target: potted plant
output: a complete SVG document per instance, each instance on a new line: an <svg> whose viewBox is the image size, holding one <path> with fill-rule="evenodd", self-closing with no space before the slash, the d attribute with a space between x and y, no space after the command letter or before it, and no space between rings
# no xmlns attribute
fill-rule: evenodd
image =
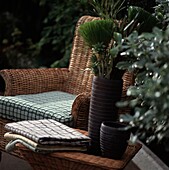
<svg viewBox="0 0 169 170"><path fill-rule="evenodd" d="M123 71L119 70L120 75L118 79L117 78L112 80L112 70L115 63L116 54L115 50L110 52L111 40L114 32L115 26L113 21L109 19L105 20L95 20L91 22L88 22L79 27L79 31L82 36L87 44L92 50L93 54L91 60L91 68L94 74L95 75L93 79L91 99L90 103L89 116L89 128L88 126L89 135L91 138L91 148L96 154L100 154L100 128L102 121L111 120L117 120L117 113L115 112L115 108L112 104L121 99L122 87L123 84L122 79L122 75ZM114 53L114 55L111 54Z"/></svg>
<svg viewBox="0 0 169 170"><path fill-rule="evenodd" d="M117 120L118 116L116 106L115 108L115 103L120 100L123 84L122 77L125 71L117 68L115 64L126 59L121 55L120 51L122 50L123 39L129 35L133 30L138 30L139 32L146 31L150 31L154 25L157 25L158 21L153 15L148 12L143 10L142 8L130 6L128 8L128 13L119 20L118 15L123 8L122 6L124 2L118 1L113 4L109 1L100 1L100 5L98 1L92 1L95 8L100 15L100 19L85 23L79 27L79 32L83 38L86 43L92 50L93 55L91 61L91 68L95 76L94 75L92 91L89 114L89 135L91 138L91 146L94 146L93 150L99 151L100 145L99 141L100 139L100 126L103 121L112 120ZM110 9L106 12L105 8ZM150 25L148 28L147 24ZM114 99L111 97L115 97Z"/></svg>

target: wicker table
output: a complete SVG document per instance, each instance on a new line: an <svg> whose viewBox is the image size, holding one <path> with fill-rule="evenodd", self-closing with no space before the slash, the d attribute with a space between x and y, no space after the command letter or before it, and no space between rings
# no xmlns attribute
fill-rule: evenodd
<svg viewBox="0 0 169 170"><path fill-rule="evenodd" d="M78 152L57 152L49 154L46 154L46 155L33 152L22 145L20 144L17 145L22 155L30 164L34 170L111 170L124 169L125 167L137 153L140 149L142 145L139 143L137 143L133 145L128 145L128 146L121 160L116 160L105 158L98 156L90 155L86 153ZM83 133L87 134L86 132Z"/></svg>

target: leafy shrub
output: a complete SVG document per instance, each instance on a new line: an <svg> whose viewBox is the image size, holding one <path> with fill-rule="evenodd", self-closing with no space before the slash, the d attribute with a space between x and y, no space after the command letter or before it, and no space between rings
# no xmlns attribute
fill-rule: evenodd
<svg viewBox="0 0 169 170"><path fill-rule="evenodd" d="M133 115L123 115L122 117L123 121L129 122L130 127L135 129L134 134L138 137L144 140L148 143L151 143L152 141L159 142L163 143L166 147L167 150L169 150L169 112L169 88L168 84L169 78L169 58L168 54L169 48L169 25L166 25L167 21L168 12L160 14L164 16L162 21L163 29L160 29L155 27L151 33L144 33L140 35L136 32L134 32L128 36L125 40L124 50L123 54L129 57L131 59L124 62L118 63L118 67L123 69L127 69L134 72L136 77L134 86L130 87L126 94L132 98L130 101L126 101L118 104L120 106L124 106L129 105L133 110ZM159 7L156 15L159 16ZM169 6L168 1L165 5ZM159 5L164 5L163 2Z"/></svg>
<svg viewBox="0 0 169 170"><path fill-rule="evenodd" d="M40 50L37 43L39 40L40 36L41 24L43 13L41 13L41 18L39 15L39 11L41 11L40 7L38 7L39 5L33 1L24 0L26 1L16 0L11 1L5 0L7 1L1 1L0 4L0 55L1 69L6 68L27 68L38 67L37 58L38 60Z"/></svg>
<svg viewBox="0 0 169 170"><path fill-rule="evenodd" d="M9 39L3 39L3 43L2 41L3 46L2 53L6 56L10 68L34 68L38 67L38 58L40 51L37 44L34 44L30 38L23 40L21 39L22 35L22 32L17 28L15 28L11 35L10 40L9 42Z"/></svg>
<svg viewBox="0 0 169 170"><path fill-rule="evenodd" d="M11 2L8 0L5 1L0 3L0 43L1 47L0 52L0 57L9 59L14 57L18 54L20 59L26 57L27 53L33 57L40 59L39 66L43 65L44 66L49 67L55 61L57 62L51 66L58 67L64 67L68 65L69 61L70 51L76 23L80 16L88 13L87 0L80 1L66 0L61 1L61 0L56 1L54 0L31 0L33 1L25 0L26 1L18 0L14 0ZM18 47L18 42L16 45L16 40L12 39L14 38L12 34L16 31L14 30L18 30L22 33L19 36L19 41L22 46ZM28 47L27 40L31 40L30 48ZM19 66L12 66L13 69ZM14 63L10 60L9 63ZM61 60L57 61L56 60Z"/></svg>
<svg viewBox="0 0 169 170"><path fill-rule="evenodd" d="M46 54L43 52L51 50L51 56L47 55L48 59L50 57L50 59L49 64L50 64L52 60L57 60L50 66L55 67L63 67L68 66L73 37L76 23L80 16L89 14L88 4L87 1L62 0L55 1L51 0L45 0L47 1L43 1L43 5L47 5L49 9L49 12L47 16L44 21L44 26L42 32L42 37L39 43L44 49L42 53L42 54Z"/></svg>

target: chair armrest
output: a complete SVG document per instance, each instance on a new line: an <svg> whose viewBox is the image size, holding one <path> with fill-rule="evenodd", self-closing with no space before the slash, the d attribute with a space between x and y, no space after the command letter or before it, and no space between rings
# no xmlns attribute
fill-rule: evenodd
<svg viewBox="0 0 169 170"><path fill-rule="evenodd" d="M66 80L68 77L68 72L69 72L67 68L43 68L39 69L5 69L0 71L0 75L1 85L5 86L1 89L1 93L6 96L11 95L29 94L45 92L49 91L60 90L63 88L63 84Z"/></svg>
<svg viewBox="0 0 169 170"><path fill-rule="evenodd" d="M87 130L88 126L88 118L89 112L90 98L91 94L89 93L82 93L78 95L76 96L78 97L76 97L72 106L72 113L74 120L74 127L79 129L86 130Z"/></svg>

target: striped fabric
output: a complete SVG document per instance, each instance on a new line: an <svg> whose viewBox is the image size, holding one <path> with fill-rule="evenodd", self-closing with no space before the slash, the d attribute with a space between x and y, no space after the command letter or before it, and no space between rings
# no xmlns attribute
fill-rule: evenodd
<svg viewBox="0 0 169 170"><path fill-rule="evenodd" d="M17 143L20 143L35 152L47 153L57 151L66 151L64 150L73 151L87 151L88 145L89 147L90 138L87 136L74 129L63 124L52 119L44 119L42 120L32 120L15 122L6 124L4 128L11 132L7 132L4 136L6 138L10 140L10 141L6 146L6 151L10 152L14 150Z"/></svg>
<svg viewBox="0 0 169 170"><path fill-rule="evenodd" d="M37 120L23 121L8 123L5 126L6 129L11 132L15 134L18 134L27 138L41 145L63 145L76 146L80 146L84 145L89 142L90 138L88 137L76 130L63 124L52 119L44 119L42 120Z"/></svg>
<svg viewBox="0 0 169 170"><path fill-rule="evenodd" d="M72 125L73 119L71 113L72 105L74 100L76 96L68 93L57 91L53 91L51 92L46 92L42 93L25 95L9 96L0 96L0 117L15 121L28 120L51 119L52 119L70 126Z"/></svg>

